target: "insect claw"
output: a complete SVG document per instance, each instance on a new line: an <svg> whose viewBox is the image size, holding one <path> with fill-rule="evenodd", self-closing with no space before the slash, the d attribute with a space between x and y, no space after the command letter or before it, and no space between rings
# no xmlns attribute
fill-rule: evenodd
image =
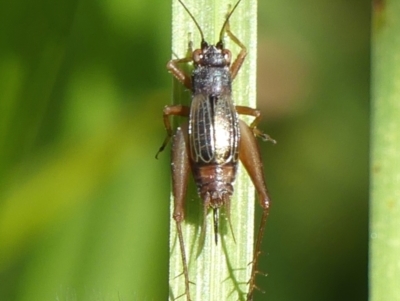
<svg viewBox="0 0 400 301"><path fill-rule="evenodd" d="M277 142L276 140L272 138L268 135L267 134L263 134L263 135L259 137L264 141L269 141L273 143L274 144L278 143Z"/></svg>
<svg viewBox="0 0 400 301"><path fill-rule="evenodd" d="M262 131L255 127L253 128L252 129L252 130L255 136L260 138L264 141L269 141L273 143L274 144L278 143L277 142L276 140L272 138L267 134L263 133Z"/></svg>
<svg viewBox="0 0 400 301"><path fill-rule="evenodd" d="M158 159L158 156L164 149L165 148L160 148L157 153L156 152L155 159L159 160Z"/></svg>
<svg viewBox="0 0 400 301"><path fill-rule="evenodd" d="M156 159L158 159L158 155L162 152L163 152L165 148L168 144L172 136L172 133L168 132L167 136L164 141L162 145L159 149L155 156Z"/></svg>

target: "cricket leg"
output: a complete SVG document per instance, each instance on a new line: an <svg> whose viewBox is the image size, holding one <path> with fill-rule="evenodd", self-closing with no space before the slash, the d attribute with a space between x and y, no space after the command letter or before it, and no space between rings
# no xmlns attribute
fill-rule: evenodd
<svg viewBox="0 0 400 301"><path fill-rule="evenodd" d="M165 106L163 112L163 119L166 131L167 131L167 136L164 141L162 145L158 151L155 157L158 158L159 153L163 151L169 142L173 134L172 128L169 116L181 116L185 117L189 116L190 111L188 106L178 105L172 105L170 106Z"/></svg>
<svg viewBox="0 0 400 301"><path fill-rule="evenodd" d="M176 223L177 232L180 248L183 270L185 285L185 293L187 301L191 301L190 296L188 268L182 229L181 224L185 217L184 207L190 169L189 159L186 142L187 140L187 133L188 127L187 123L184 123L181 128L178 128L173 140L171 163L172 180L174 203L174 208L173 217Z"/></svg>
<svg viewBox="0 0 400 301"><path fill-rule="evenodd" d="M231 40L241 48L241 50L235 60L232 64L230 68L230 71L232 80L234 80L244 61L247 55L247 49L245 45L234 35L230 29L230 27L229 20L228 19L225 25L225 31ZM230 16L229 14L228 17Z"/></svg>
<svg viewBox="0 0 400 301"><path fill-rule="evenodd" d="M260 272L257 270L258 266L259 257L261 253L261 246L270 205L270 199L266 185L264 175L263 166L257 142L252 130L247 124L240 120L239 124L241 136L239 158L247 171L254 185L258 195L259 201L263 211L261 220L256 238L256 242L254 248L253 259L251 263L251 274L249 282L249 287L247 295L247 301L252 301L254 289L258 289L255 283L256 275Z"/></svg>
<svg viewBox="0 0 400 301"><path fill-rule="evenodd" d="M251 116L255 118L251 124L249 126L252 131L254 135L260 138L265 141L270 141L276 145L276 141L267 134L263 133L262 131L257 128L258 123L260 122L262 117L261 112L257 109L252 108L245 106L235 106L238 114Z"/></svg>
<svg viewBox="0 0 400 301"><path fill-rule="evenodd" d="M173 59L168 62L166 68L167 66L168 71L180 82L188 89L190 90L192 89L192 85L191 76L187 75L183 70L179 68L179 64L191 62L192 61L192 57L184 57L186 58L177 59Z"/></svg>

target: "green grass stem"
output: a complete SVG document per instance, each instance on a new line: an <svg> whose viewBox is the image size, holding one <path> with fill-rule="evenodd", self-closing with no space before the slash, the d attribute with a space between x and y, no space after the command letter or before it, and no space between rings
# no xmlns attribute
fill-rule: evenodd
<svg viewBox="0 0 400 301"><path fill-rule="evenodd" d="M207 216L207 227L204 246L198 255L198 250L203 214L201 201L195 192L189 194L187 198L187 212L186 219L183 225L184 238L189 267L189 278L195 284L191 284L191 296L193 301L245 300L250 272L254 241L254 214L255 198L253 185L244 169L240 165L235 187L235 191L231 208L231 218L236 244L233 240L228 224L225 220L221 220L221 232L220 243L215 245L213 233L212 213ZM233 98L235 104L256 107L256 58L257 36L257 0L243 0L239 5L230 20L231 30L247 47L248 55L233 84ZM218 41L220 31L226 15L235 2L230 0L186 0L184 2L202 28L206 41L213 44ZM194 49L200 47L200 35L193 21L177 0L173 0L172 9L172 58L181 58L187 55L189 40L192 40ZM171 201L170 248L170 269L169 276L170 292L169 301L184 293L184 281L180 250L176 235L176 227L175 222L172 218L173 200ZM184 103L183 99L190 99L190 93L184 90L178 82L174 80L174 103ZM229 38L225 36L225 46L231 50L234 59L240 50Z"/></svg>
<svg viewBox="0 0 400 301"><path fill-rule="evenodd" d="M370 231L370 301L400 301L400 54L400 19L398 15L400 8L400 0L378 2L375 7L372 43L372 104L371 157L371 201L370 210L371 214Z"/></svg>

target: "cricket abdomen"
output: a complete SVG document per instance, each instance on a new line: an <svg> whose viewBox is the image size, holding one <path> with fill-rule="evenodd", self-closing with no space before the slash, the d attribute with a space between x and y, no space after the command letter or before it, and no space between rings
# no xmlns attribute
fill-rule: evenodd
<svg viewBox="0 0 400 301"><path fill-rule="evenodd" d="M223 165L210 164L200 165L192 165L192 171L195 183L196 183L199 195L203 201L205 206L213 208L219 208L228 202L234 191L233 184L235 180L237 168L237 163L231 163Z"/></svg>

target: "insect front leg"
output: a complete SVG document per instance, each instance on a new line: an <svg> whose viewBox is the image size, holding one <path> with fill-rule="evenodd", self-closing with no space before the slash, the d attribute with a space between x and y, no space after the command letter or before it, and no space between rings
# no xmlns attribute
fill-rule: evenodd
<svg viewBox="0 0 400 301"><path fill-rule="evenodd" d="M231 40L241 48L241 50L235 60L232 64L230 68L230 71L232 80L234 80L244 61L247 55L247 49L245 45L234 35L230 29L230 26L229 19L226 23L225 27L225 31Z"/></svg>
<svg viewBox="0 0 400 301"><path fill-rule="evenodd" d="M188 267L181 224L185 217L184 208L188 182L188 179L190 171L190 166L186 141L187 141L188 124L184 123L181 128L178 128L173 140L171 160L172 181L174 202L174 208L173 217L176 223L177 233L180 247L183 270L185 281L185 294L188 301L192 300L190 298Z"/></svg>
<svg viewBox="0 0 400 301"><path fill-rule="evenodd" d="M178 105L173 105L171 106L165 106L163 112L163 119L166 131L167 131L167 136L164 141L162 145L156 155L156 158L158 158L159 153L163 151L170 140L173 134L172 125L171 127L170 117L171 115L176 116L181 116L185 117L189 116L190 111L188 106Z"/></svg>
<svg viewBox="0 0 400 301"><path fill-rule="evenodd" d="M167 66L168 71L172 73L172 75L188 89L190 90L192 89L192 85L191 76L188 76L183 70L179 68L179 64L188 63L192 61L193 60L191 56L189 58L189 56L184 58L178 59L173 59L168 62L166 68ZM191 42L190 44L189 42L189 49L191 49Z"/></svg>
<svg viewBox="0 0 400 301"><path fill-rule="evenodd" d="M259 201L263 211L261 220L256 238L253 256L250 280L249 281L249 288L247 296L247 301L252 301L253 293L257 287L255 283L256 275L260 272L257 270L259 258L261 251L261 245L263 237L270 205L270 199L266 185L264 175L263 166L257 142L252 130L247 124L240 120L239 123L241 136L239 158L247 171L254 185L258 195Z"/></svg>
<svg viewBox="0 0 400 301"><path fill-rule="evenodd" d="M182 116L186 117L189 116L189 107L181 105L173 105L164 107L163 114L163 118L165 127L167 132L167 136L164 141L162 145L156 155L156 158L158 158L159 153L163 151L171 138L173 134L172 128L169 116L173 115L178 116ZM192 60L191 56L189 56L192 52L192 44L193 43L189 42L188 53L187 57L180 59L173 59L168 62L166 67L178 81L180 81L186 88L191 89L192 84L191 77L187 75L184 71L179 68L179 64L191 62Z"/></svg>
<svg viewBox="0 0 400 301"><path fill-rule="evenodd" d="M262 140L266 141L270 141L276 145L276 141L267 134L263 133L262 131L257 128L258 123L260 122L262 117L261 112L257 109L252 108L245 106L236 106L236 110L238 114L251 116L255 118L251 124L250 123L250 128L253 132L254 135L261 138Z"/></svg>

